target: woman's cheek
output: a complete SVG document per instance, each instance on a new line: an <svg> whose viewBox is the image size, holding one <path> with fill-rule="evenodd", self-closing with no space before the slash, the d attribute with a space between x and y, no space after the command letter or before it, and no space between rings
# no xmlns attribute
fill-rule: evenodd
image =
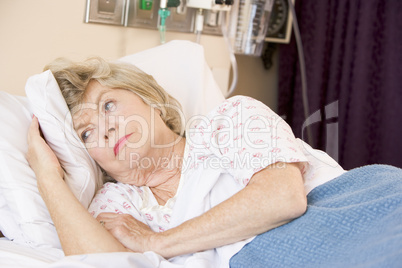
<svg viewBox="0 0 402 268"><path fill-rule="evenodd" d="M94 147L89 149L88 148L88 152L91 157L98 163L100 164L101 163L107 161L107 155L108 155L105 149L106 148Z"/></svg>

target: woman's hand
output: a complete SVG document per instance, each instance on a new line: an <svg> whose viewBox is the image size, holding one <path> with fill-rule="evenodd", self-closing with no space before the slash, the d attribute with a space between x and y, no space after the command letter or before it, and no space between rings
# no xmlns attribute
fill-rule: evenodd
<svg viewBox="0 0 402 268"><path fill-rule="evenodd" d="M121 243L127 248L135 252L140 252L142 253L151 250L150 246L150 241L157 233L153 232L150 227L143 223L137 220L132 216L128 214L106 213L101 213L96 218L99 222L103 222L104 227Z"/></svg>
<svg viewBox="0 0 402 268"><path fill-rule="evenodd" d="M59 162L56 156L52 150L48 145L41 135L38 119L34 115L31 124L28 131L28 146L27 159L31 167L35 173L38 181L43 179L52 177L52 175L56 173L60 178L63 178L63 171Z"/></svg>

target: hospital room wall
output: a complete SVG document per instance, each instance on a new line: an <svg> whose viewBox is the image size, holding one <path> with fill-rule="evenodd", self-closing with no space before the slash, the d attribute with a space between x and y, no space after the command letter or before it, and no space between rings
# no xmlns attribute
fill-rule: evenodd
<svg viewBox="0 0 402 268"><path fill-rule="evenodd" d="M83 22L85 7L85 0L0 0L0 90L9 92L18 95L25 95L24 88L27 77L42 72L44 66L57 57L66 57L76 60L81 60L95 55L110 59L114 59L160 45L159 35L156 30L152 30L95 24L87 24ZM277 72L275 61L273 68L268 71L264 69L260 57L236 56L239 70L238 83L235 94L249 95L262 101L275 110L276 108ZM231 82L230 78L231 70L228 49L222 37L207 35L202 35L201 44L205 49L205 57L215 76L221 88L225 93ZM166 41L178 39L196 41L195 34L171 32L167 31Z"/></svg>

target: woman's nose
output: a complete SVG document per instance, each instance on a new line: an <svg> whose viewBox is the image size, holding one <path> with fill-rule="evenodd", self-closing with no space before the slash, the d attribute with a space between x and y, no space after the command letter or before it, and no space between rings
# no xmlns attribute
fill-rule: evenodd
<svg viewBox="0 0 402 268"><path fill-rule="evenodd" d="M109 139L110 132L111 133L115 131L115 129L116 128L112 127L110 128L109 128L105 134L104 138L107 140Z"/></svg>

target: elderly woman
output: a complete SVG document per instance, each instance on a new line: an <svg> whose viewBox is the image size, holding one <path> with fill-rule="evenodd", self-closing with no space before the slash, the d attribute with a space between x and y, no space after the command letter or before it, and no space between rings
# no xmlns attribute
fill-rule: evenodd
<svg viewBox="0 0 402 268"><path fill-rule="evenodd" d="M230 258L255 236L286 223L302 215L306 209L306 194L313 188L343 173L343 169L326 154L315 150L294 137L289 126L266 106L252 98L240 96L228 99L207 115L194 118L186 127L182 119L179 103L159 86L154 79L134 66L121 63L112 63L96 58L80 63L56 61L48 66L58 82L73 117L74 127L90 155L113 181L104 184L94 198L88 212L76 199L63 181L63 172L58 160L41 136L38 121L34 116L28 135L29 145L28 159L37 177L39 189L56 227L65 255L104 252L127 251L141 252L153 251L173 262L182 263L190 256L201 254L203 259L215 265L227 266Z"/></svg>

